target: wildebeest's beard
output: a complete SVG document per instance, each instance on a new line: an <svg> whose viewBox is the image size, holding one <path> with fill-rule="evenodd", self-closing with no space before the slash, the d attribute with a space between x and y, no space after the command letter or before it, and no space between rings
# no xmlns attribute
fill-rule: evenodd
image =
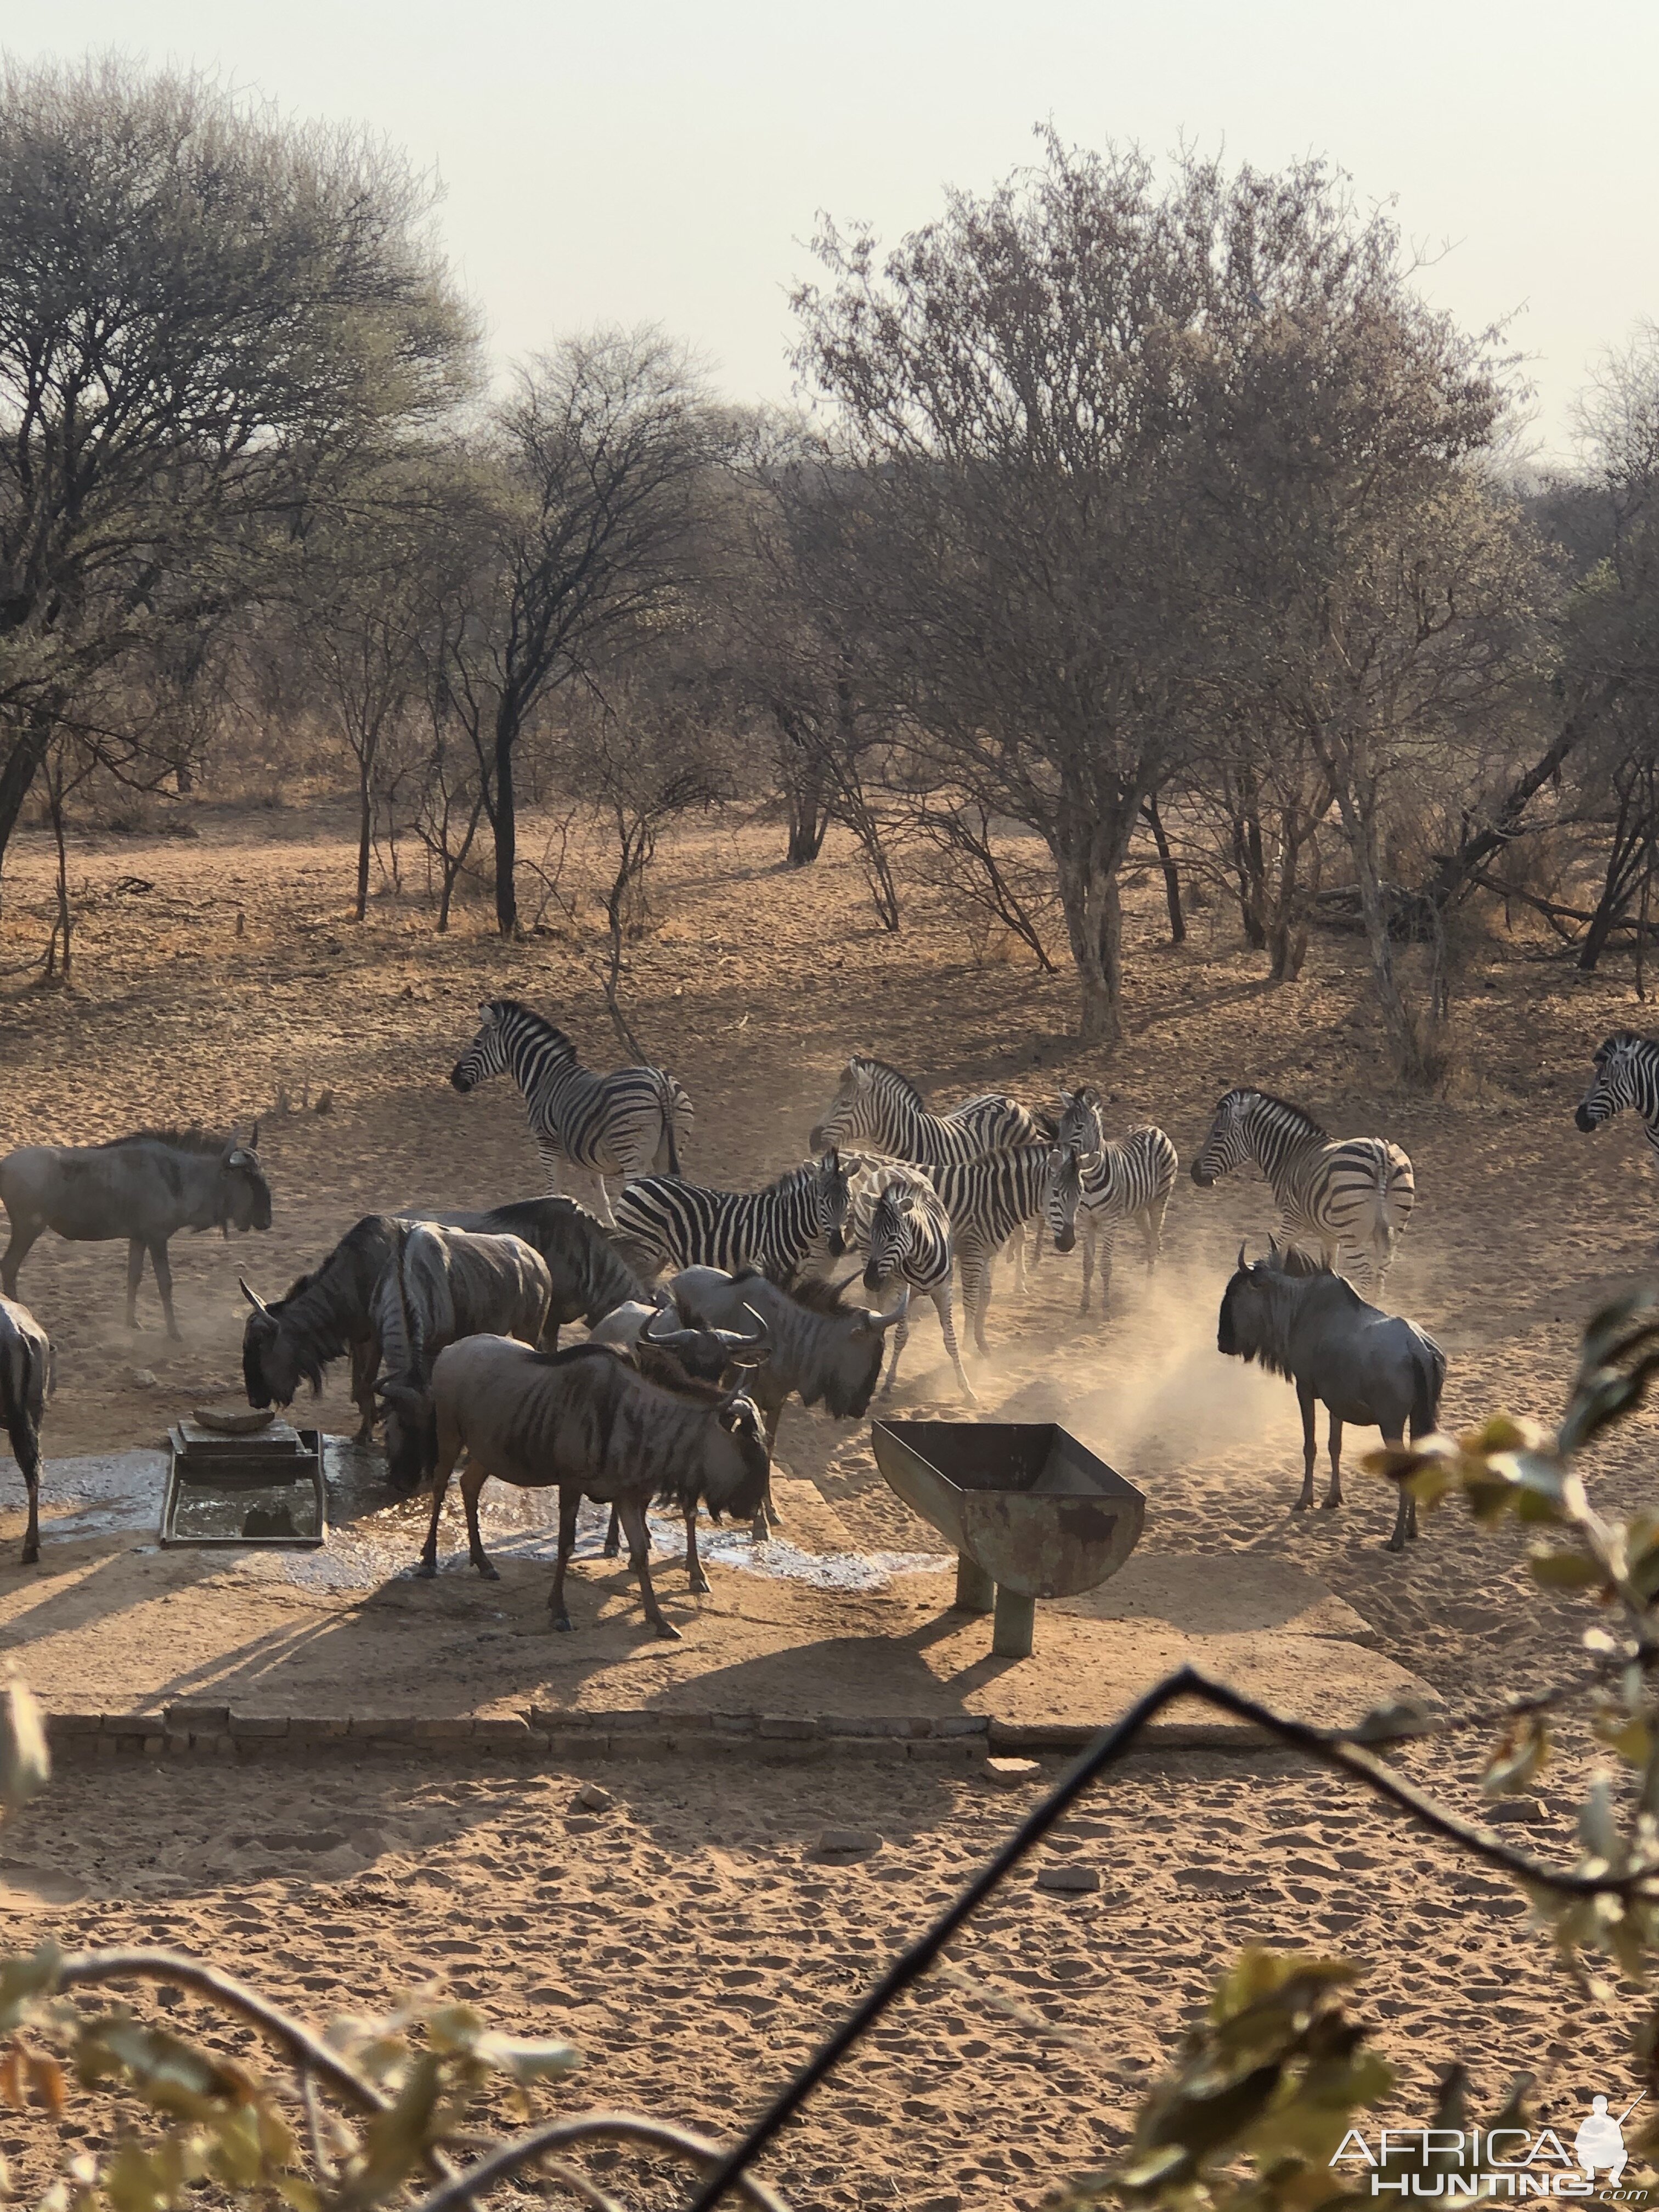
<svg viewBox="0 0 1659 2212"><path fill-rule="evenodd" d="M245 1328L242 1358L245 1391L249 1405L260 1411L271 1407L276 1401L264 1372L264 1353L276 1331L258 1315L251 1316Z"/></svg>
<svg viewBox="0 0 1659 2212"><path fill-rule="evenodd" d="M400 1497L412 1496L435 1471L437 1451L436 1408L430 1392L420 1388L410 1376L388 1381L380 1387L384 1408L387 1476L390 1486Z"/></svg>
<svg viewBox="0 0 1659 2212"><path fill-rule="evenodd" d="M836 1418L861 1418L867 1408L880 1377L885 1347L884 1334L878 1329L872 1342L866 1372L852 1384L833 1375L823 1394L823 1402L827 1410Z"/></svg>
<svg viewBox="0 0 1659 2212"><path fill-rule="evenodd" d="M261 1171L240 1169L228 1173L225 1179L227 1225L240 1233L270 1230L272 1219L272 1203L270 1185Z"/></svg>
<svg viewBox="0 0 1659 2212"><path fill-rule="evenodd" d="M1250 1294L1250 1271L1242 1267L1231 1279L1223 1297L1218 1321L1217 1342L1218 1352L1225 1356L1243 1358L1248 1362L1254 1358L1255 1348L1247 1310Z"/></svg>

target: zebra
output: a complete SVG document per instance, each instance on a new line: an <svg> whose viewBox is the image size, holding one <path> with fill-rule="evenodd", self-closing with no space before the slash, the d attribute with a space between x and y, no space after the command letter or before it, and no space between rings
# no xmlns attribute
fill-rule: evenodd
<svg viewBox="0 0 1659 2212"><path fill-rule="evenodd" d="M898 1282L930 1297L938 1313L945 1344L963 1396L971 1403L978 1402L962 1365L952 1316L953 1247L951 1218L925 1173L901 1169L884 1182L875 1197L867 1232L869 1256L864 1276L865 1289L872 1294ZM879 1395L890 1395L908 1330L908 1318L898 1320L889 1372Z"/></svg>
<svg viewBox="0 0 1659 2212"><path fill-rule="evenodd" d="M1416 1194L1412 1162L1402 1148L1379 1136L1334 1140L1303 1108L1248 1085L1230 1091L1218 1103L1212 1127L1191 1168L1193 1181L1208 1189L1222 1176L1253 1159L1270 1181L1278 1217L1277 1237L1349 1275L1362 1292L1380 1293L1399 1237L1409 1221Z"/></svg>
<svg viewBox="0 0 1659 2212"><path fill-rule="evenodd" d="M833 1149L822 1158L799 1165L759 1191L733 1192L707 1188L667 1176L644 1176L626 1182L617 1203L615 1227L618 1237L646 1259L653 1271L705 1265L734 1274L749 1268L780 1278L803 1267L821 1238L835 1256L845 1252L848 1174Z"/></svg>
<svg viewBox="0 0 1659 2212"><path fill-rule="evenodd" d="M587 1170L597 1184L599 1212L607 1224L613 1224L606 1178L623 1179L656 1170L679 1176L678 1142L690 1134L694 1112L688 1095L672 1074L652 1066L629 1066L599 1074L582 1066L573 1042L550 1022L518 1000L502 998L480 1006L480 1030L453 1069L450 1081L464 1095L490 1076L511 1072L522 1094L550 1195L558 1195L561 1162Z"/></svg>
<svg viewBox="0 0 1659 2212"><path fill-rule="evenodd" d="M1161 1244L1162 1224L1178 1167L1176 1148L1164 1132L1151 1125L1135 1128L1116 1141L1097 1141L1096 1149L1084 1151L1075 1143L1060 1142L1049 1154L1044 1212L1057 1252L1069 1252L1076 1242L1080 1215L1083 1248L1083 1288L1080 1313L1087 1316L1097 1243L1100 1247L1101 1313L1103 1318L1109 1306L1114 1246L1119 1224L1130 1218L1138 1222L1143 1237L1148 1274L1154 1271Z"/></svg>
<svg viewBox="0 0 1659 2212"><path fill-rule="evenodd" d="M1015 1231L1040 1214L1043 1202L1050 1146L1045 1141L1009 1147L930 1169L929 1177L947 1215L961 1274L963 1311L970 1322L977 1350L988 1356L984 1326L991 1295L993 1266L998 1254Z"/></svg>
<svg viewBox="0 0 1659 2212"><path fill-rule="evenodd" d="M844 1066L835 1094L808 1142L815 1152L862 1141L887 1154L930 1169L978 1157L991 1151L1049 1142L1054 1133L1051 1124L1011 1098L999 1094L978 1094L941 1116L927 1111L920 1088L890 1064L868 1054L854 1054ZM1012 1251L1018 1290L1026 1287L1024 1231L1017 1232Z"/></svg>
<svg viewBox="0 0 1659 2212"><path fill-rule="evenodd" d="M1575 1125L1583 1133L1593 1133L1623 1109L1633 1109L1641 1115L1648 1143L1659 1154L1659 1043L1627 1030L1610 1033L1594 1055L1594 1073L1589 1088L1575 1112Z"/></svg>

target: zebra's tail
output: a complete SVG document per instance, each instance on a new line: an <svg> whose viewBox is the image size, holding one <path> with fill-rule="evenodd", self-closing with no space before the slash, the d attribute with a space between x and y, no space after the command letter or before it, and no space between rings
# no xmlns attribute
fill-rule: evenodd
<svg viewBox="0 0 1659 2212"><path fill-rule="evenodd" d="M676 1179L683 1179L678 1146L678 1126L683 1113L688 1134L691 1125L690 1101L683 1087L672 1075L664 1071L658 1071L659 1108L664 1144L666 1152L666 1173Z"/></svg>

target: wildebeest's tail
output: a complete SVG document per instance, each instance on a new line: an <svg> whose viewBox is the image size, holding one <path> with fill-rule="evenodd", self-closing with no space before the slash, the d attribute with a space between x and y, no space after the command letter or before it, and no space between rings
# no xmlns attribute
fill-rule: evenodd
<svg viewBox="0 0 1659 2212"><path fill-rule="evenodd" d="M39 1425L52 1377L52 1352L49 1346L38 1346L21 1332L9 1331L4 1346L3 1368L0 1368L0 1418L19 1468L27 1472L37 1465L39 1454Z"/></svg>
<svg viewBox="0 0 1659 2212"><path fill-rule="evenodd" d="M666 1156L665 1171L678 1180L682 1176L678 1137L690 1134L693 1121L693 1111L690 1097L676 1078L665 1071L654 1071L658 1078L663 1143Z"/></svg>
<svg viewBox="0 0 1659 2212"><path fill-rule="evenodd" d="M1447 1358L1443 1350L1433 1339L1422 1335L1425 1355L1419 1361L1415 1396L1411 1416L1410 1431L1413 1440L1433 1432L1438 1425L1440 1403L1447 1371Z"/></svg>

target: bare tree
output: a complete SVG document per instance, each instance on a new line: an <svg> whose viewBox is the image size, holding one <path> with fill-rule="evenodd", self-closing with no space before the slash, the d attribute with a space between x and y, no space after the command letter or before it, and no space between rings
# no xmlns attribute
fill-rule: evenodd
<svg viewBox="0 0 1659 2212"><path fill-rule="evenodd" d="M571 339L517 372L513 392L496 412L489 452L499 489L495 557L476 596L475 620L453 634L458 665L451 687L479 749L484 805L495 841L495 918L504 935L518 927L516 762L520 739L532 716L551 694L604 661L615 637L665 615L701 578L708 551L711 477L728 447L729 424L711 405L685 352L652 329Z"/></svg>
<svg viewBox="0 0 1659 2212"><path fill-rule="evenodd" d="M293 128L195 76L147 76L123 61L0 65L0 801L2 854L67 699L84 678L167 629L190 629L263 586L296 544L296 521L352 471L367 447L450 405L470 368L472 332L426 229L433 191L378 143L352 132Z"/></svg>
<svg viewBox="0 0 1659 2212"><path fill-rule="evenodd" d="M909 748L932 758L933 778L1041 835L1052 857L1089 1041L1117 1036L1121 975L1121 872L1146 803L1167 777L1180 738L1186 643L1198 630L1184 573L1180 346L1193 288L1148 166L1138 157L1073 153L1045 133L1043 164L981 199L952 192L944 215L878 262L872 238L824 228L817 245L830 283L799 291L799 366L836 410L842 471L858 495L838 503L835 556L815 563L814 586L835 595L842 635L858 642L866 685L884 690Z"/></svg>

